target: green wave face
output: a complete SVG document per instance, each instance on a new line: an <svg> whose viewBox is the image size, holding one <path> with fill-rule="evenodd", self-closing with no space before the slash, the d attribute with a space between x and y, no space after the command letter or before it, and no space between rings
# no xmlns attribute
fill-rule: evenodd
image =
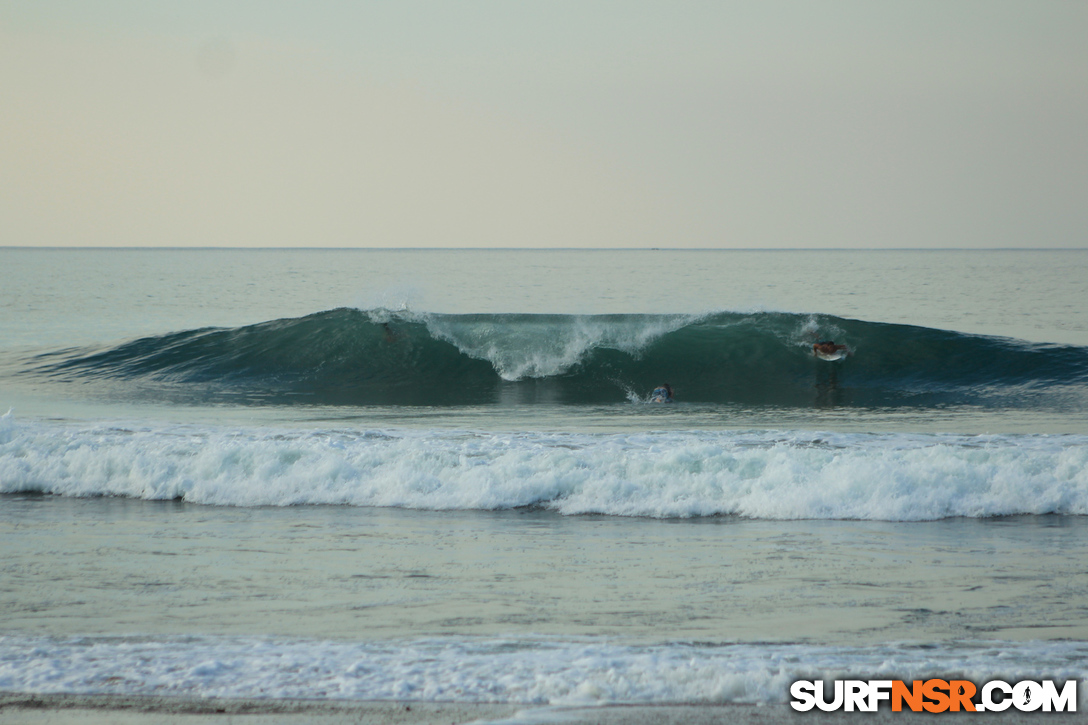
<svg viewBox="0 0 1088 725"><path fill-rule="evenodd" d="M678 402L811 407L814 391L834 389L836 404L863 406L930 406L952 404L1033 405L1040 395L1058 390L1082 392L1088 379L1088 348L1036 344L913 326L869 322L819 315L723 312L704 315L450 315L338 309L294 319L277 320L233 329L200 329L138 339L106 349L63 351L35 357L30 372L67 380L97 379L140 388L145 394L206 399L220 396L257 403L460 405L504 402L594 404L645 400L656 385L670 382ZM827 339L849 346L852 355L837 363L820 360L812 354L813 341Z"/></svg>

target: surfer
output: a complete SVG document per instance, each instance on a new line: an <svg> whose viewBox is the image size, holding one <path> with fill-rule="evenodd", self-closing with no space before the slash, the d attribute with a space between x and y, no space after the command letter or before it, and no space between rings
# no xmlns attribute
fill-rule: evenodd
<svg viewBox="0 0 1088 725"><path fill-rule="evenodd" d="M671 386L667 383L663 383L662 385L655 388L651 394L650 402L657 403L669 403L673 402L673 392Z"/></svg>
<svg viewBox="0 0 1088 725"><path fill-rule="evenodd" d="M837 344L831 340L822 340L813 344L813 354L817 356L821 354L824 355L833 355L840 351L844 351L849 355L849 349L847 345L843 344Z"/></svg>

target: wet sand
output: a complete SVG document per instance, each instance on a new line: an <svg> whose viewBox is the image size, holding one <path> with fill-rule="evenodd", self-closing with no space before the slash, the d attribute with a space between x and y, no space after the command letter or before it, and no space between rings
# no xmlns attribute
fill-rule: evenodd
<svg viewBox="0 0 1088 725"><path fill-rule="evenodd" d="M722 723L749 725L864 723L912 723L931 722L934 715L927 713L894 713L885 709L875 713L797 713L784 704L762 705L620 705L585 707L527 707L523 705L462 703L309 701L303 700L199 700L154 697L51 695L14 694L0 694L0 721L6 725L141 725L148 722L164 725L353 725L365 724L382 725L550 725L706 725ZM1042 714L1009 712L999 714L943 713L941 722L1002 723L1037 723ZM1047 713L1045 718L1063 723L1088 723L1085 713Z"/></svg>

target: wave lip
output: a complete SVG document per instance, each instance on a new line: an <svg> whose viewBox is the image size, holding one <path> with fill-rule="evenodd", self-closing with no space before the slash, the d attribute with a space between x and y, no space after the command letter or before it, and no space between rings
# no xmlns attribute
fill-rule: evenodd
<svg viewBox="0 0 1088 725"><path fill-rule="evenodd" d="M732 515L760 519L845 519L909 521L1030 514L1088 515L1088 436L988 436L750 432L641 433L637 434L478 433L460 431L277 431L206 427L166 428L82 427L16 422L10 415L0 418L0 493L32 492L71 496L121 496L151 500L178 499L200 504L238 506L342 505L443 510L542 507L566 515L593 514L664 518Z"/></svg>
<svg viewBox="0 0 1088 725"><path fill-rule="evenodd" d="M1088 387L1088 348L1038 344L931 329L814 315L722 312L700 315L456 315L341 309L231 329L205 328L140 339L103 349L58 351L36 357L30 372L64 380L98 381L147 395L201 401L221 399L260 403L464 405L506 401L597 404L637 400L667 380L681 402L808 407L815 405L884 406L1000 405L1004 406L1083 405ZM812 342L832 338L854 351L844 362L828 363L812 356Z"/></svg>

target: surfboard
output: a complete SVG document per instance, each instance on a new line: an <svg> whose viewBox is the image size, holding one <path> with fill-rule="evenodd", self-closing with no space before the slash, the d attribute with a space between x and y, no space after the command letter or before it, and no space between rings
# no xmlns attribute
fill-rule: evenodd
<svg viewBox="0 0 1088 725"><path fill-rule="evenodd" d="M816 352L816 356L821 359L827 361L836 361L844 359L847 355L847 350L838 350L832 353Z"/></svg>

